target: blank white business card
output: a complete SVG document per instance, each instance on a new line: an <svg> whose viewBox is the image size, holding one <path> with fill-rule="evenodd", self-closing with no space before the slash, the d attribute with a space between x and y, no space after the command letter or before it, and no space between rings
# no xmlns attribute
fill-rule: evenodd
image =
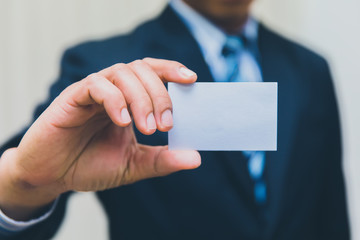
<svg viewBox="0 0 360 240"><path fill-rule="evenodd" d="M169 132L169 150L183 150L188 149L210 151L273 151L277 150L277 83L252 82L220 83L207 82L203 83L186 84L168 83L168 89L173 105L173 120L174 126Z"/></svg>

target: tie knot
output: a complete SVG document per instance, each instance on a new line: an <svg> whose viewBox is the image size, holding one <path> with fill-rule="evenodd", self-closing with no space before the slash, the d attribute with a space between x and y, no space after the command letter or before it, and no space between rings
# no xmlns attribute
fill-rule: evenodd
<svg viewBox="0 0 360 240"><path fill-rule="evenodd" d="M242 39L238 36L228 36L226 39L226 41L222 50L222 53L224 57L227 57L231 55L235 54L243 48L243 43Z"/></svg>

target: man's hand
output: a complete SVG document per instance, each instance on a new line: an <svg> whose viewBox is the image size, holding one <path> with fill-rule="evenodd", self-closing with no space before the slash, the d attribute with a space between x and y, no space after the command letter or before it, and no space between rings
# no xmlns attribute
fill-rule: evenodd
<svg viewBox="0 0 360 240"><path fill-rule="evenodd" d="M7 151L3 155L0 162L0 208L9 216L20 220L27 219L44 206L50 203L62 193L70 190L81 191L97 191L116 187L147 178L166 175L179 170L197 168L201 162L200 155L195 151L169 151L166 146L159 146L155 147L142 145L137 143L131 122L133 121L138 130L144 134L153 134L156 130L167 131L172 128L172 104L165 87L162 81L168 81L182 83L192 83L196 81L197 75L178 62L147 58L127 64L117 64L92 75L70 86L61 93L34 123L25 135L18 147Z"/></svg>

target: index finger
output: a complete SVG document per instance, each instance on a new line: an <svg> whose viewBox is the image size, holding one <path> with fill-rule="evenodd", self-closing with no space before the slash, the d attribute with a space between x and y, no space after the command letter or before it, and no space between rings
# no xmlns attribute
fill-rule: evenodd
<svg viewBox="0 0 360 240"><path fill-rule="evenodd" d="M197 77L196 73L186 67L182 64L178 62L174 61L160 59L150 58L144 58L143 61L146 62L159 77L162 81L167 82L173 82L182 83L186 84L193 83L197 80Z"/></svg>
<svg viewBox="0 0 360 240"><path fill-rule="evenodd" d="M163 82L173 82L187 84L194 83L197 79L197 74L180 63L175 61L159 59L151 58L144 58L142 61L146 63L157 75ZM112 75L114 74L116 65L107 68L100 71L99 73L106 78L111 79Z"/></svg>

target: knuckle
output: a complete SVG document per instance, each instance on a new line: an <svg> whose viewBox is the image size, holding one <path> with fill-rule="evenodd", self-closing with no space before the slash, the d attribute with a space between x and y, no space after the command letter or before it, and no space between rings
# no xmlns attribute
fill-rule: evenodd
<svg viewBox="0 0 360 240"><path fill-rule="evenodd" d="M176 61L170 61L170 65L174 68L178 68L182 66L183 68L184 66L184 65Z"/></svg>
<svg viewBox="0 0 360 240"><path fill-rule="evenodd" d="M156 103L160 103L164 105L170 106L172 105L170 97L169 98L168 94L164 93L163 94L159 94L153 97L153 101Z"/></svg>
<svg viewBox="0 0 360 240"><path fill-rule="evenodd" d="M91 74L86 77L86 81L87 85L93 86L94 85L98 84L99 80L101 79L99 75L96 73L92 73L94 74Z"/></svg>
<svg viewBox="0 0 360 240"><path fill-rule="evenodd" d="M167 60L158 59L156 58L146 57L142 59L142 62L149 66L151 66L155 64L155 65L160 62L163 61L169 61Z"/></svg>
<svg viewBox="0 0 360 240"><path fill-rule="evenodd" d="M148 62L153 60L155 58L146 57L142 59L144 62Z"/></svg>
<svg viewBox="0 0 360 240"><path fill-rule="evenodd" d="M116 71L123 71L128 69L128 66L126 64L122 63L118 63L114 65L113 66L113 70Z"/></svg>
<svg viewBox="0 0 360 240"><path fill-rule="evenodd" d="M148 67L148 65L145 61L141 60L136 60L130 63L130 65L131 67L138 70L139 69Z"/></svg>
<svg viewBox="0 0 360 240"><path fill-rule="evenodd" d="M114 92L113 94L117 104L118 105L122 107L126 107L127 104L126 101L120 91L118 94L118 92Z"/></svg>
<svg viewBox="0 0 360 240"><path fill-rule="evenodd" d="M129 64L134 65L135 65L135 66L144 64L142 62L142 60L135 60Z"/></svg>
<svg viewBox="0 0 360 240"><path fill-rule="evenodd" d="M132 102L129 104L132 106L138 108L142 110L151 110L152 108L152 104L150 99L149 96L145 95L141 96L140 96Z"/></svg>

